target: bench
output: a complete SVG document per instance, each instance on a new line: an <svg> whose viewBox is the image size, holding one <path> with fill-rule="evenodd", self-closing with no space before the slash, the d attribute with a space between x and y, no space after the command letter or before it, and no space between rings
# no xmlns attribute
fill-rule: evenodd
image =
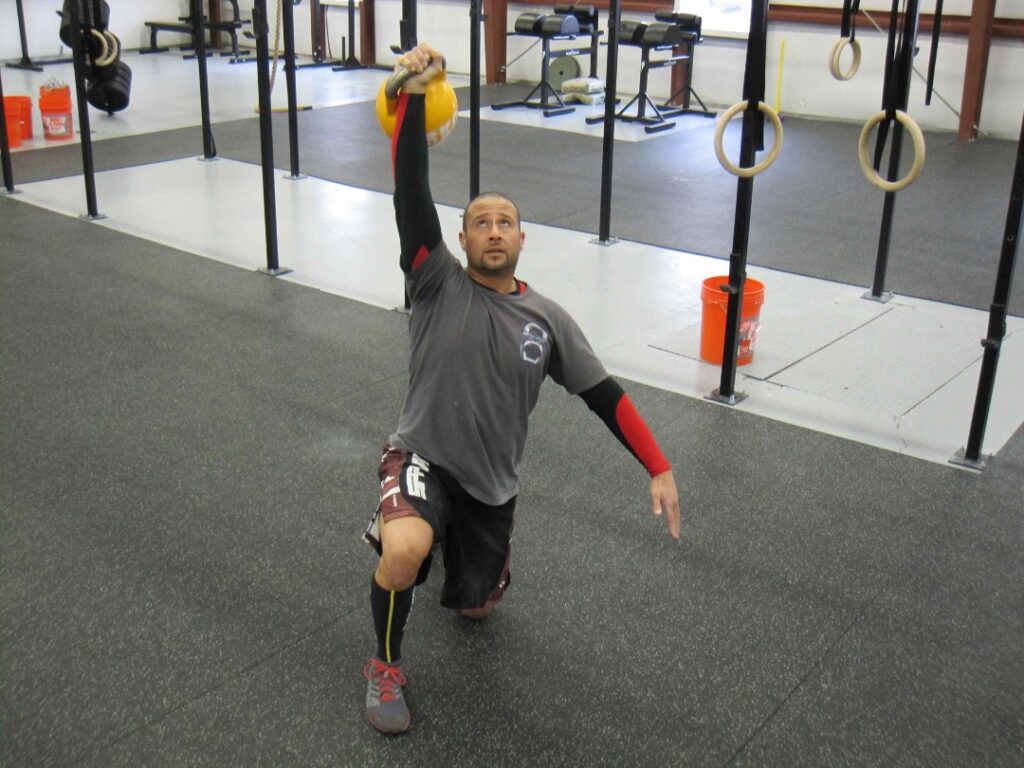
<svg viewBox="0 0 1024 768"><path fill-rule="evenodd" d="M491 104L491 110L499 110L511 107L524 107L540 109L545 118L572 113L575 108L567 106L549 80L550 62L556 56L575 56L581 54L589 54L591 63L590 70L592 76L596 75L598 40L601 33L598 29L598 14L593 6L555 5L553 14L537 13L522 13L515 19L514 31L507 34L541 38L542 48L541 77L537 84L523 100ZM576 46L552 51L551 44L555 41L575 41L580 35L590 35L590 43L588 47ZM554 103L549 102L549 95L554 97ZM539 91L539 100L532 99Z"/></svg>
<svg viewBox="0 0 1024 768"><path fill-rule="evenodd" d="M195 48L194 29L189 17L182 17L177 21L145 21L144 25L150 29L150 46L139 50L142 54L161 52L166 52L170 48L158 46L157 41L158 32L170 32L188 35L191 39L191 45L186 47ZM226 52L222 55L231 55L233 62L245 60L238 44L238 31L248 24L248 21L233 19L218 21L204 20L203 25L206 30L229 33L231 40L231 47L230 54Z"/></svg>
<svg viewBox="0 0 1024 768"><path fill-rule="evenodd" d="M665 67L674 67L681 62L692 62L695 44L701 41L701 17L686 14L658 11L653 23L625 20L619 22L619 44L634 46L641 48L641 64L639 92L615 114L615 119L643 124L645 133L654 133L672 128L675 124L666 118L687 114L700 114L714 118L714 113L708 111L691 86L691 69L687 68L683 89L673 95L662 105L655 104L648 94L648 78L650 70ZM688 99L692 93L705 109L695 110L689 108ZM670 103L685 89L686 99L682 108ZM604 116L586 117L588 125L604 121ZM652 59L651 52L670 52L666 58ZM636 103L636 114L626 114L627 110Z"/></svg>

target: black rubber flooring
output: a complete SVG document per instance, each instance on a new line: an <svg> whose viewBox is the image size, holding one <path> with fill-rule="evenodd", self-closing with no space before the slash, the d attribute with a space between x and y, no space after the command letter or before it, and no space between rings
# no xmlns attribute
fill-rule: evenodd
<svg viewBox="0 0 1024 768"><path fill-rule="evenodd" d="M364 721L361 667L373 648L367 593L375 556L359 539L375 500L378 451L401 406L407 371L406 317L210 261L0 196L0 766L57 766L623 766L1014 766L1024 764L1024 534L1024 433L1019 432L981 475L927 463L624 381L676 468L684 509L683 540L674 544L647 509L644 473L578 400L547 386L533 418L514 546L513 587L492 621L471 624L440 608L437 576L419 591L404 646L415 727L401 739L379 737ZM354 150L313 151L307 163L347 167L369 186L386 173ZM198 140L196 132L123 141L142 157L153 148ZM223 154L243 152L227 127L217 129ZM21 171L42 160L19 154Z"/></svg>

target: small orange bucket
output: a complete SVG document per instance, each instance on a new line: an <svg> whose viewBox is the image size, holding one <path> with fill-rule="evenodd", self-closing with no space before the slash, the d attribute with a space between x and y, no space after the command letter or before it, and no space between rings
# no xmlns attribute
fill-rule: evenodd
<svg viewBox="0 0 1024 768"><path fill-rule="evenodd" d="M701 294L702 302L702 319L700 349L700 356L703 360L718 365L722 365L727 315L728 294L720 288L729 282L728 276L717 276L703 280ZM737 365L745 365L752 362L759 323L760 312L764 299L764 285L759 281L748 277L745 282L743 291Z"/></svg>
<svg viewBox="0 0 1024 768"><path fill-rule="evenodd" d="M9 148L13 149L21 146L22 142L21 111L21 104L10 103L5 96L4 103L4 107L6 131Z"/></svg>
<svg viewBox="0 0 1024 768"><path fill-rule="evenodd" d="M47 88L41 87L39 91L39 107L43 128L44 138L48 140L67 140L72 138L74 134L70 86L65 85L57 88Z"/></svg>
<svg viewBox="0 0 1024 768"><path fill-rule="evenodd" d="M9 114L12 109L20 109L21 129L21 140L29 140L33 138L32 101L30 96L15 96L6 96L4 99L5 105L5 109Z"/></svg>

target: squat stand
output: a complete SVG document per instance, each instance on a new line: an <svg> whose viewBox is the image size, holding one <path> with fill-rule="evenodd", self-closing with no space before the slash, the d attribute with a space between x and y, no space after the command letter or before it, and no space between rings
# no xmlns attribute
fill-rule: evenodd
<svg viewBox="0 0 1024 768"><path fill-rule="evenodd" d="M6 66L12 68L39 72L43 71L42 67L50 64L67 63L73 60L70 58L61 58L49 60L33 62L28 53L26 26L22 0L15 0L18 19L22 56L19 62L8 62Z"/></svg>
<svg viewBox="0 0 1024 768"><path fill-rule="evenodd" d="M346 70L367 68L367 65L362 64L359 59L355 54L355 19L356 7L355 0L348 0L347 5L347 16L348 46L343 40L342 63L332 66L332 71L342 71ZM321 4L325 3L321 0Z"/></svg>
<svg viewBox="0 0 1024 768"><path fill-rule="evenodd" d="M575 107L567 106L556 89L549 83L549 66L553 55L578 55L590 49L574 48L552 52L550 48L552 40L572 39L571 37L558 37L541 37L543 54L540 80L523 100L499 103L490 105L492 110L499 110L514 107L524 107L542 110L544 117L551 117L569 114L575 111ZM548 101L549 95L554 97L557 104L553 104ZM533 97L539 92L539 100L532 101Z"/></svg>

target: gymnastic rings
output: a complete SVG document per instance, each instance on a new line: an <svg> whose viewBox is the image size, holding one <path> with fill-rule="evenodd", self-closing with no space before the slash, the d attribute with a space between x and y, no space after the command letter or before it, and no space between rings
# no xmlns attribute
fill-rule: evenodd
<svg viewBox="0 0 1024 768"><path fill-rule="evenodd" d="M723 137L726 126L736 115L750 106L750 102L742 101L735 104L724 113L717 124L714 137L714 147L717 158L724 169L730 173L741 178L750 178L759 174L765 170L776 160L783 143L783 130L781 121L777 113L765 102L757 102L757 108L771 121L775 136L775 143L761 163L746 168L742 168L731 163L725 154L723 147Z"/></svg>
<svg viewBox="0 0 1024 768"><path fill-rule="evenodd" d="M858 70L861 62L861 48L860 44L856 39L843 37L836 41L831 52L829 68L831 74L836 80L846 81L852 79ZM849 69L845 72L841 71L840 64L841 56L844 49L848 44L851 49L853 58Z"/></svg>
<svg viewBox="0 0 1024 768"><path fill-rule="evenodd" d="M111 32L108 30L102 33L107 40L110 52L106 60L98 63L99 66L109 66L119 59L121 48L120 40Z"/></svg>
<svg viewBox="0 0 1024 768"><path fill-rule="evenodd" d="M902 179L891 181L884 179L873 167L868 147L870 136L874 126L887 119L887 112L883 110L871 116L861 131L858 147L859 160L863 173L873 185L887 192L897 192L903 190L915 181L922 170L925 160L925 142L923 134L917 122L908 114L900 110L895 110L895 118L908 132L912 138L914 149L914 161L907 175Z"/></svg>
<svg viewBox="0 0 1024 768"><path fill-rule="evenodd" d="M100 54L91 58L94 66L101 67L105 67L110 65L116 61L120 52L120 44L116 37L108 31L102 32L95 29L89 29L90 33L99 41L100 47Z"/></svg>

